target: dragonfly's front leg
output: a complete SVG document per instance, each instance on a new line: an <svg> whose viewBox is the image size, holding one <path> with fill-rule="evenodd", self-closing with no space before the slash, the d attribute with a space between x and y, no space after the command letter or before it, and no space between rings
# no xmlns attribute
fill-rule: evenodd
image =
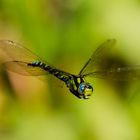
<svg viewBox="0 0 140 140"><path fill-rule="evenodd" d="M70 88L71 89L69 89L71 93L80 99L81 99L81 95L80 97L78 91Z"/></svg>

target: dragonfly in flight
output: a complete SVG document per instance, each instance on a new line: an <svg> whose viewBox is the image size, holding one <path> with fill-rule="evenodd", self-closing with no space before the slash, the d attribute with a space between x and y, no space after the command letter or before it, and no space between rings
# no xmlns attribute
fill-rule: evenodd
<svg viewBox="0 0 140 140"><path fill-rule="evenodd" d="M138 75L135 74L140 71L140 67L139 65L133 66L124 66L126 67L117 66L117 67L112 65L112 66L108 68L103 66L104 67L99 67L99 64L101 64L103 59L111 48L116 44L116 40L115 39L111 39L106 41L97 48L90 58L86 63L79 73L78 75L72 74L61 70L56 68L43 60L28 49L23 46L22 45L12 41L8 40L0 40L0 58L4 64L7 68L7 69L17 73L20 74L30 76L28 75L35 76L39 76L43 75L50 74L54 76L64 82L72 94L81 99L87 99L92 95L93 91L93 87L91 83L85 81L86 76L87 77L100 78L116 80L126 81L130 79L137 79ZM122 77L118 75L123 75L124 73L128 73L126 77Z"/></svg>

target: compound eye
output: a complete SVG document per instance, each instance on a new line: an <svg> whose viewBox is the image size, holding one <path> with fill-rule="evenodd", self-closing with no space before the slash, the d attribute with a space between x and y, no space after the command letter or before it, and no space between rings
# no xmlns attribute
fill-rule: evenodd
<svg viewBox="0 0 140 140"><path fill-rule="evenodd" d="M81 96L85 99L89 98L89 95L90 97L93 91L93 88L91 84L87 83L81 83L79 86L78 91L80 95L83 95Z"/></svg>
<svg viewBox="0 0 140 140"><path fill-rule="evenodd" d="M86 84L82 83L79 85L78 91L80 94L84 94L83 93L85 89L85 85Z"/></svg>

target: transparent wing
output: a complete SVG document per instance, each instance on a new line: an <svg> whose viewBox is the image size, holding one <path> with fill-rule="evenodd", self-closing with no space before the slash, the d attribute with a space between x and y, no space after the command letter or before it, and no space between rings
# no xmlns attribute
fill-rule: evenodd
<svg viewBox="0 0 140 140"><path fill-rule="evenodd" d="M115 39L111 39L109 40L108 40L99 46L95 51L91 57L84 66L81 70L79 74L80 75L89 75L87 74L92 73L98 70L98 66L101 64L103 59L107 56L108 56L108 54L111 48L115 45L116 41ZM102 67L106 67L105 65L106 65L105 63L104 66Z"/></svg>
<svg viewBox="0 0 140 140"><path fill-rule="evenodd" d="M120 67L112 67L108 69L104 69L104 70L93 72L86 75L83 76L93 76L95 78L112 79L110 80L123 81L136 80L140 79L140 65L138 65L134 66Z"/></svg>
<svg viewBox="0 0 140 140"><path fill-rule="evenodd" d="M34 67L28 66L28 63L31 63L35 61L41 61L41 62L46 64L49 65L49 64L45 62L36 55L31 52L31 51L19 44L9 40L0 40L0 59L1 63L4 63L8 69L14 72L24 75L36 75L34 76L40 75L44 75L48 73L48 72L38 67ZM53 68L52 65L51 67Z"/></svg>
<svg viewBox="0 0 140 140"><path fill-rule="evenodd" d="M28 66L28 62L16 61L7 61L9 62L5 62L4 64L8 70L9 70L16 73L28 76L37 76L44 75L48 74L48 72L44 70L39 67L34 67Z"/></svg>

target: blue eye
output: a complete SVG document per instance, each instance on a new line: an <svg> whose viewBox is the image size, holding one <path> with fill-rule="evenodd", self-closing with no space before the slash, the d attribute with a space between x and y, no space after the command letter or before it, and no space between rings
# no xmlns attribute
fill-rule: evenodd
<svg viewBox="0 0 140 140"><path fill-rule="evenodd" d="M88 97L91 96L92 92L93 92L93 88L91 84L89 83L81 83L79 86L78 91L81 96L86 99L90 98Z"/></svg>
<svg viewBox="0 0 140 140"><path fill-rule="evenodd" d="M79 90L80 88L80 93L82 93L84 91L85 87L85 85L81 84L80 83Z"/></svg>
<svg viewBox="0 0 140 140"><path fill-rule="evenodd" d="M83 93L85 89L85 83L81 83L79 86L78 91L80 94L84 94Z"/></svg>

